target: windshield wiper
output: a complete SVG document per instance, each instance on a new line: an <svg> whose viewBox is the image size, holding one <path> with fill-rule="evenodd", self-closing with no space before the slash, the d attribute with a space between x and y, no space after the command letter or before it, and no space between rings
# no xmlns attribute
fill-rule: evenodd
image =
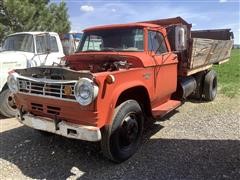
<svg viewBox="0 0 240 180"><path fill-rule="evenodd" d="M78 52L98 52L100 50L96 50L90 49L89 50L81 51Z"/></svg>
<svg viewBox="0 0 240 180"><path fill-rule="evenodd" d="M117 50L117 49L109 47L104 47L106 48L102 48L101 51L109 51L116 52Z"/></svg>

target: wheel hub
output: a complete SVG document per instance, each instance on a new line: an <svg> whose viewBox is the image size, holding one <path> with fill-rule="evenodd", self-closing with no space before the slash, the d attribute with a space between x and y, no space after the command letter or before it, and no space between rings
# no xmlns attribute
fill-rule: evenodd
<svg viewBox="0 0 240 180"><path fill-rule="evenodd" d="M14 109L18 108L16 106L15 100L12 93L8 96L8 101L7 101L9 106Z"/></svg>
<svg viewBox="0 0 240 180"><path fill-rule="evenodd" d="M135 114L131 114L127 116L126 117L123 122L121 128L120 144L123 146L128 146L133 143L134 143L138 136L138 125L137 118Z"/></svg>

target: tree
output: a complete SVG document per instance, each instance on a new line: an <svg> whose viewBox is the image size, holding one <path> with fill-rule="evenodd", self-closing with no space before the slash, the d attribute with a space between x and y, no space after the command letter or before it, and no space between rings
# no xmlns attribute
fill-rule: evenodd
<svg viewBox="0 0 240 180"><path fill-rule="evenodd" d="M5 36L11 33L25 31L52 31L60 33L64 33L69 32L70 28L69 15L68 17L66 3L62 1L58 4L52 3L48 0L2 0L0 3L0 40Z"/></svg>

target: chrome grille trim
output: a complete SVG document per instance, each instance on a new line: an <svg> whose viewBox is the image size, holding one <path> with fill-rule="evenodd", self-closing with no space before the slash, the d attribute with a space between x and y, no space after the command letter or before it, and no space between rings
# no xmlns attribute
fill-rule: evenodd
<svg viewBox="0 0 240 180"><path fill-rule="evenodd" d="M57 80L42 78L38 78L28 77L22 76L17 73L11 73L15 76L17 77L15 78L21 79L28 80L32 82L43 83L58 84L64 84L75 83L78 81L76 80Z"/></svg>
<svg viewBox="0 0 240 180"><path fill-rule="evenodd" d="M66 80L54 80L41 78L37 79L38 78L32 78L21 76L18 74L13 74L17 77L19 89L19 93L36 96L43 97L58 99L63 100L71 101L76 102L76 100L74 94L74 89L75 83L78 81ZM65 95L64 92L64 86L66 86L66 85L70 86L72 90L72 93L69 95Z"/></svg>

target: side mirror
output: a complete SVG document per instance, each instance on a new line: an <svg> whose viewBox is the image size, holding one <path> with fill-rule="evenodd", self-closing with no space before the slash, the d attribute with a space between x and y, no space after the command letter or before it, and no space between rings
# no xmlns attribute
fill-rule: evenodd
<svg viewBox="0 0 240 180"><path fill-rule="evenodd" d="M186 26L176 26L175 31L175 47L176 51L182 51L186 49L187 47L187 31Z"/></svg>

